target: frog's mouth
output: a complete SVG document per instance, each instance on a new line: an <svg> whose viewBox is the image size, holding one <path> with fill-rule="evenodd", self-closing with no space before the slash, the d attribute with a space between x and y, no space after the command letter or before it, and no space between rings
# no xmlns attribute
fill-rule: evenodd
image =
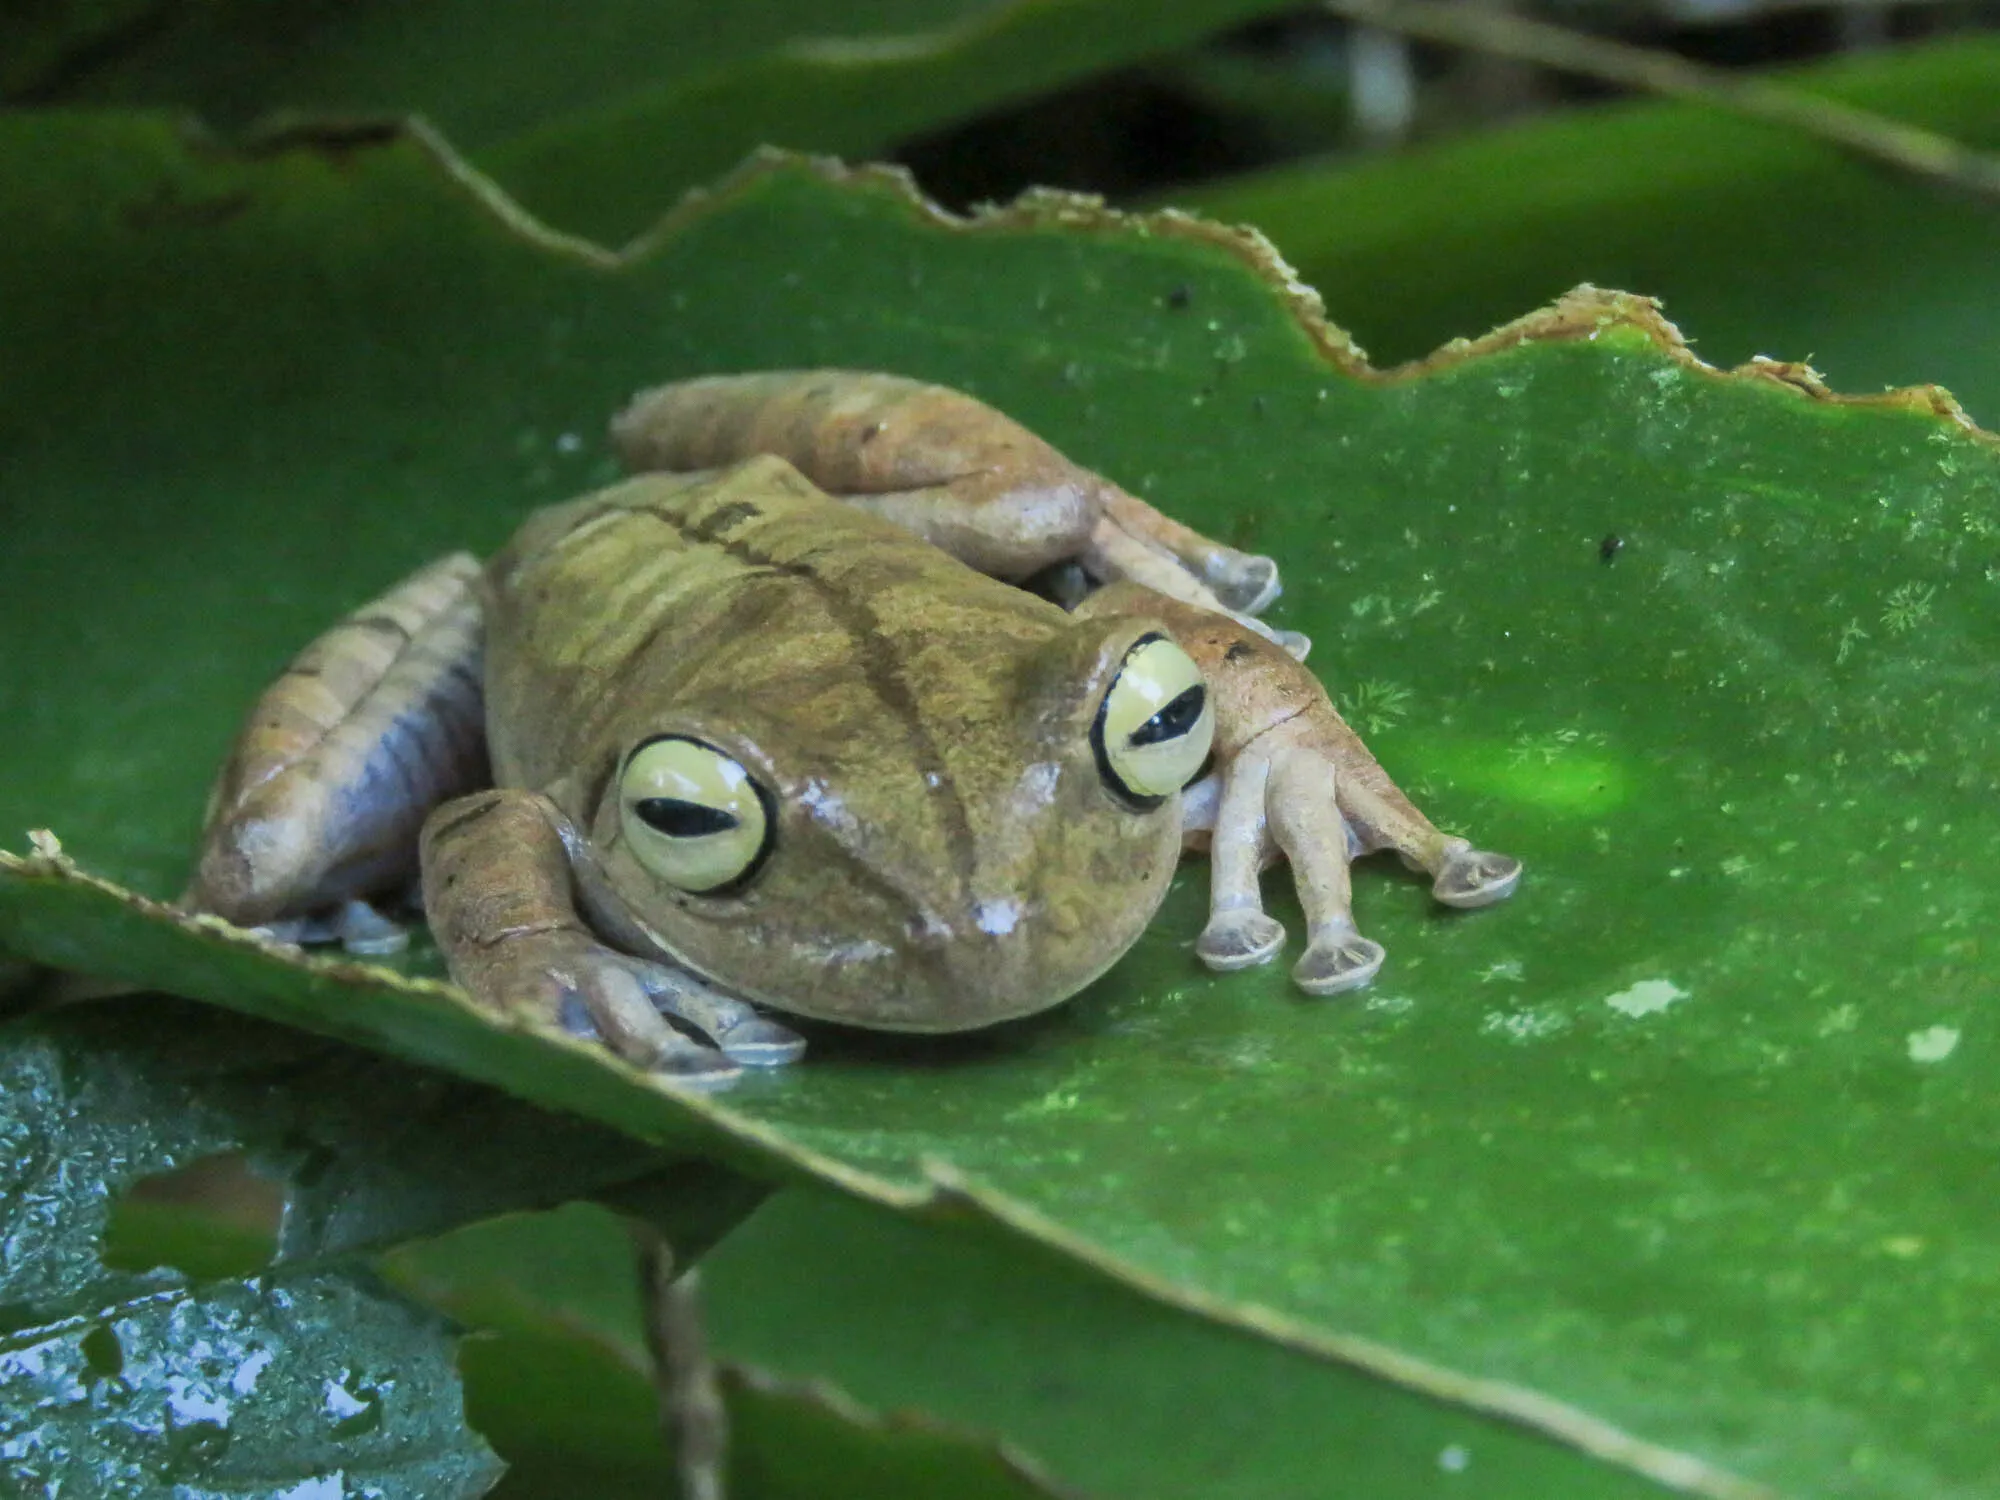
<svg viewBox="0 0 2000 1500"><path fill-rule="evenodd" d="M1176 800L1144 855L1145 877L1118 882L1115 900L1100 887L1086 900L1064 900L1068 888L1019 890L999 871L970 890L942 891L868 881L845 887L849 900L887 903L885 910L818 913L823 920L764 930L743 910L711 932L700 922L693 933L656 926L589 856L575 863L580 902L603 937L635 954L666 964L718 994L790 1015L875 1030L937 1034L976 1030L1039 1013L1067 1000L1113 967L1150 923L1165 895L1179 849L1179 808Z"/></svg>

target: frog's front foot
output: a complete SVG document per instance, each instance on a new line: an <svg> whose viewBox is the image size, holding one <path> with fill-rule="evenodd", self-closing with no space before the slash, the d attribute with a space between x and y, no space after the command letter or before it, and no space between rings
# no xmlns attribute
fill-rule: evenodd
<svg viewBox="0 0 2000 1500"><path fill-rule="evenodd" d="M494 965L481 977L481 997L491 996L502 1009L554 1017L570 1033L604 1043L626 1060L682 1084L711 1088L735 1082L743 1068L777 1067L798 1060L807 1045L797 1033L670 966L618 952L573 929L550 933L520 934L510 940L505 970ZM675 1021L707 1040L688 1035Z"/></svg>
<svg viewBox="0 0 2000 1500"><path fill-rule="evenodd" d="M646 971L650 966L609 949L573 931L522 934L511 939L505 965L489 970L477 995L510 1012L554 1019L570 1033L603 1043L627 1061L679 1083L700 1088L723 1087L738 1078L741 1068L721 1050L694 1040L663 1020L652 998Z"/></svg>
<svg viewBox="0 0 2000 1500"><path fill-rule="evenodd" d="M804 1040L739 1000L723 995L681 970L608 947L584 922L576 907L562 815L545 796L516 790L490 790L447 804L432 815L423 834L422 869L431 927L457 981L477 1000L503 1013L528 1017L601 1042L625 1060L680 1083L709 1088L733 1081L744 1066L772 1066L795 1060L804 1051Z"/></svg>
<svg viewBox="0 0 2000 1500"><path fill-rule="evenodd" d="M1350 924L1314 934L1305 952L1292 969L1292 977L1296 985L1306 993L1318 996L1337 994L1366 985L1377 975L1387 955L1381 945L1360 935Z"/></svg>
<svg viewBox="0 0 2000 1500"><path fill-rule="evenodd" d="M1433 897L1441 904L1462 909L1473 909L1497 903L1512 895L1521 878L1522 864L1518 859L1498 853L1473 849L1468 841L1460 839L1447 844L1432 887Z"/></svg>
<svg viewBox="0 0 2000 1500"><path fill-rule="evenodd" d="M1268 961L1284 945L1285 931L1282 924L1255 907L1214 911L1196 944L1197 955L1210 970L1226 972L1254 966Z"/></svg>

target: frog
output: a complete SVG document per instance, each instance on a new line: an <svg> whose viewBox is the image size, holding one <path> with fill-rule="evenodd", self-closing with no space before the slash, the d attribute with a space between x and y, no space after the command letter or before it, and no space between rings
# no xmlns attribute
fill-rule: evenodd
<svg viewBox="0 0 2000 1500"><path fill-rule="evenodd" d="M1513 894L1522 863L1441 832L1402 794L1303 664L1309 642L1258 618L1280 591L1277 564L1191 530L971 395L900 375L808 369L702 376L642 391L610 424L627 478L532 514L490 560L455 553L420 570L313 641L254 704L216 781L185 906L285 941L340 941L366 955L404 940L387 907L413 892L455 982L492 1014L586 1038L670 1084L710 1089L802 1056L802 1021L933 1035L981 1030L1058 1006L1109 970L1152 923L1185 850L1209 853L1209 912L1194 953L1218 972L1270 962L1287 940L1261 899L1261 871L1285 860L1308 928L1292 981L1313 996L1369 984L1387 955L1355 926L1349 864L1363 854L1394 850L1448 908L1484 907Z"/></svg>

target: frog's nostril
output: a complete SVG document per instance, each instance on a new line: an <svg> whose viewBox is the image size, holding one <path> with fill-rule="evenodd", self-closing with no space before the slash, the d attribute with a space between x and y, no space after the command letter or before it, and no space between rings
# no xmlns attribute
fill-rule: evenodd
<svg viewBox="0 0 2000 1500"><path fill-rule="evenodd" d="M950 924L941 920L935 913L925 910L909 918L905 925L906 938L910 946L921 951L933 951L945 948L955 937Z"/></svg>

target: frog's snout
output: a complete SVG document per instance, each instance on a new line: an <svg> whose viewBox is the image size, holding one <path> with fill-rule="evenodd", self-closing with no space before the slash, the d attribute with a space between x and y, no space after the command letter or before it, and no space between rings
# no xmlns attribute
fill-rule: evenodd
<svg viewBox="0 0 2000 1500"><path fill-rule="evenodd" d="M1042 974L1035 929L1026 901L1014 895L970 899L950 913L927 912L910 923L910 956L916 959L922 985L935 991L930 1003L948 1024L938 1029L970 1029L1042 1010L1063 997L1051 992Z"/></svg>
<svg viewBox="0 0 2000 1500"><path fill-rule="evenodd" d="M936 904L910 920L905 948L907 1021L876 1020L874 1024L944 1032L976 1029L1044 1011L1068 998L1123 953L1135 935L1118 922L1091 925L1089 930L1026 896L1017 894L971 895L941 911Z"/></svg>

